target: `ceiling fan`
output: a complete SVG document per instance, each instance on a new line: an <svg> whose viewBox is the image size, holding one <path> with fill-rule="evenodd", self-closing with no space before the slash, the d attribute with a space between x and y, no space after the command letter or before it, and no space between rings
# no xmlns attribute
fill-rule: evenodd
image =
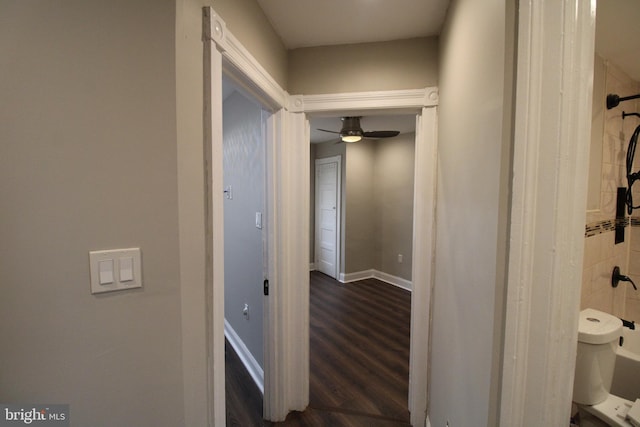
<svg viewBox="0 0 640 427"><path fill-rule="evenodd" d="M370 138L388 138L397 136L401 132L393 130L371 131L363 131L360 124L361 116L349 116L340 118L343 123L340 131L334 131L323 129L318 129L318 130L331 133L339 134L342 142L347 142L347 143L360 141L363 137Z"/></svg>

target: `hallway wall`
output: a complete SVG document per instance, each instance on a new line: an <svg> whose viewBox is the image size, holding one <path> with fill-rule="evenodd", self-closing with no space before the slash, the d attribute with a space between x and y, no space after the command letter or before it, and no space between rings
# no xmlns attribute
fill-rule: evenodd
<svg viewBox="0 0 640 427"><path fill-rule="evenodd" d="M175 40L175 1L167 0L110 1L72 0L61 2L0 1L0 118L0 199L3 203L0 212L0 340L3 344L0 365L0 401L22 403L69 403L74 425L135 426L184 425L181 341L180 272L178 242L178 201L176 155ZM93 250L141 247L143 289L91 295L88 252Z"/></svg>
<svg viewBox="0 0 640 427"><path fill-rule="evenodd" d="M244 343L259 366L264 370L263 357L263 311L264 298L262 285L265 274L263 270L263 229L258 229L255 225L255 212L264 212L263 222L266 227L265 196L265 157L264 136L262 132L262 108L236 91L223 102L223 143L224 188L231 187L231 198L220 196L224 202L225 310L225 319ZM248 316L243 316L243 308L246 303L249 309Z"/></svg>
<svg viewBox="0 0 640 427"><path fill-rule="evenodd" d="M434 86L438 85L438 37L426 37L386 42L302 48L290 50L288 56L288 92L292 94L313 94L370 91L412 89Z"/></svg>
<svg viewBox="0 0 640 427"><path fill-rule="evenodd" d="M435 281L433 295L429 415L432 426L497 426L498 384L501 347L501 300L505 284L508 205L508 187L510 169L509 96L513 78L508 72L511 62L509 40L514 40L507 11L509 2L497 0L478 2L471 0L453 0L441 35L438 161L436 216Z"/></svg>

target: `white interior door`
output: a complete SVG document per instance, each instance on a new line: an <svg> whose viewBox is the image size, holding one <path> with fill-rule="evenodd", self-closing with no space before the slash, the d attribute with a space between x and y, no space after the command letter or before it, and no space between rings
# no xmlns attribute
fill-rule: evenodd
<svg viewBox="0 0 640 427"><path fill-rule="evenodd" d="M316 209L315 232L315 262L317 270L332 277L337 279L339 267L339 245L340 191L341 161L340 156L323 159L316 159L315 164L315 199Z"/></svg>

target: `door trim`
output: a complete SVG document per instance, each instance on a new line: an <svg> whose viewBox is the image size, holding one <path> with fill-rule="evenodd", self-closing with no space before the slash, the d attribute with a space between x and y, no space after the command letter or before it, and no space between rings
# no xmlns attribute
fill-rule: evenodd
<svg viewBox="0 0 640 427"><path fill-rule="evenodd" d="M340 264L342 249L341 233L342 227L342 156L335 156L315 159L314 166L314 173L316 173L318 165L332 163L337 163L336 201L336 224L335 237L336 241L335 248L335 277L336 281L341 275L341 262ZM318 266L318 250L319 246L318 237L318 190L317 173L315 181L314 203L315 209L314 219L315 217L314 230L314 262L317 269Z"/></svg>
<svg viewBox="0 0 640 427"><path fill-rule="evenodd" d="M499 426L565 425L570 415L575 364L584 244L584 221L587 187L595 26L595 0L565 0L556 2L520 2L518 12L517 80L515 102L513 169L508 271L504 319L504 342L501 367L502 381L499 402Z"/></svg>
<svg viewBox="0 0 640 427"><path fill-rule="evenodd" d="M293 95L291 105L296 111L302 111L308 114L334 112L358 112L412 113L416 114L413 237L412 299L410 353L409 391L408 402L411 417L411 424L415 426L425 425L428 396L428 367L430 332L431 300L433 286L435 243L435 203L437 155L437 118L438 90L435 86L423 89L376 92L362 92L314 95ZM309 180L309 176L298 176L298 180Z"/></svg>
<svg viewBox="0 0 640 427"><path fill-rule="evenodd" d="M279 196L291 193L286 181L288 173L286 169L288 153L281 145L289 139L287 135L293 121L284 107L288 96L228 30L224 21L209 7L204 7L202 12L204 55L204 140L205 186L205 333L207 369L207 413L209 426L225 426L224 297L224 247L223 204L217 200L223 196L222 165L222 75L228 76L273 113L266 121L266 156L267 190L265 194L269 277L272 290L265 306L264 375L264 417L270 420L282 420L291 409L299 409L296 382L286 375L289 361L288 344L294 335L287 328L290 322L288 310L290 297L287 279L291 274L287 270L291 252L299 249L289 241L295 236L288 229L292 227L281 220L291 214L291 203ZM308 247L306 260L308 264Z"/></svg>

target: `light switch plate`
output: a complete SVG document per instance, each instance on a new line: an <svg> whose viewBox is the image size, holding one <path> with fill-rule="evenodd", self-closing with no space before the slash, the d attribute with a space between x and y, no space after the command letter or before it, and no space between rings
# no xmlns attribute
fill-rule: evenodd
<svg viewBox="0 0 640 427"><path fill-rule="evenodd" d="M141 262L141 253L140 248L130 248L126 249L122 249L98 251L90 251L89 254L91 281L91 293L94 294L142 287ZM105 269L109 270L110 267L112 269L109 274Z"/></svg>

